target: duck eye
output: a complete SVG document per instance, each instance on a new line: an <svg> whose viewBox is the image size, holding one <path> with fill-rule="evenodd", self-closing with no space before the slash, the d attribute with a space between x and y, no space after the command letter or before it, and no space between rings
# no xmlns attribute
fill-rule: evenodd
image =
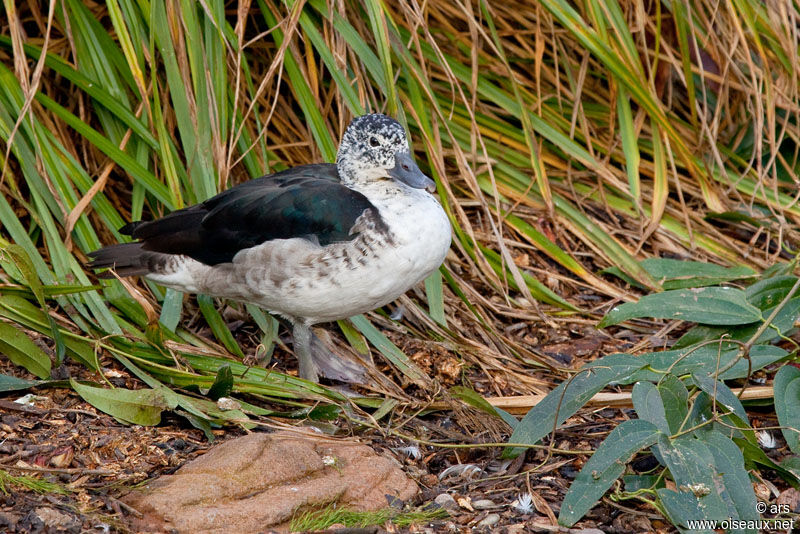
<svg viewBox="0 0 800 534"><path fill-rule="evenodd" d="M375 137L371 137L369 140L369 143L371 147L378 147L380 144L379 140Z"/></svg>

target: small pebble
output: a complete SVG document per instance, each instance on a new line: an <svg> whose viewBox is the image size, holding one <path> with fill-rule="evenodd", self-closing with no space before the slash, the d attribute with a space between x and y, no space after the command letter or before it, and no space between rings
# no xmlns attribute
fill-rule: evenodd
<svg viewBox="0 0 800 534"><path fill-rule="evenodd" d="M500 514L493 513L488 515L475 526L480 527L492 527L500 521Z"/></svg>
<svg viewBox="0 0 800 534"><path fill-rule="evenodd" d="M434 499L434 503L443 509L448 510L456 509L458 506L454 498L450 495L446 493L441 493Z"/></svg>
<svg viewBox="0 0 800 534"><path fill-rule="evenodd" d="M474 509L479 510L483 510L492 508L497 505L491 500L487 499L479 499L471 503Z"/></svg>

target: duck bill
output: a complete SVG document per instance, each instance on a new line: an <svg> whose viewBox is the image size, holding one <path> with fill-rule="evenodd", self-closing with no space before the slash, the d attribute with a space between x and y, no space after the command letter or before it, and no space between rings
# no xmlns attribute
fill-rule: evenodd
<svg viewBox="0 0 800 534"><path fill-rule="evenodd" d="M435 190L435 182L421 172L410 153L408 152L401 152L396 154L395 159L396 160L394 168L388 170L388 174L392 178L413 188L424 189L431 191Z"/></svg>

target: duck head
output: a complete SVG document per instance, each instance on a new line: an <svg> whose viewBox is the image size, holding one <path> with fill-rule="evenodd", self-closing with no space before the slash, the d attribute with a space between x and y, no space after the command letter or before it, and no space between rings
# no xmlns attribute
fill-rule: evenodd
<svg viewBox="0 0 800 534"><path fill-rule="evenodd" d="M337 155L337 166L342 183L349 186L361 184L381 179L390 178L413 188L433 190L436 184L431 179L421 172L410 151L405 131L401 124L392 118L382 114L368 114L353 119L347 128L342 138Z"/></svg>

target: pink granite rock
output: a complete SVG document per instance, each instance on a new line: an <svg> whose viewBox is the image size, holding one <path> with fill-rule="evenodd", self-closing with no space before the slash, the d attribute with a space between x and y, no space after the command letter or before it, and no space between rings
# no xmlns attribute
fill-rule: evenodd
<svg viewBox="0 0 800 534"><path fill-rule="evenodd" d="M180 468L175 474L164 476L149 484L143 492L133 492L123 500L144 515L134 521L134 528L139 531L170 531L200 533L234 533L263 532L269 528L284 525L297 510L311 509L335 503L339 506L360 511L375 510L387 507L386 494L404 501L414 496L419 488L404 474L395 461L378 455L369 447L357 443L302 437L289 431L270 434L252 434L226 442Z"/></svg>

